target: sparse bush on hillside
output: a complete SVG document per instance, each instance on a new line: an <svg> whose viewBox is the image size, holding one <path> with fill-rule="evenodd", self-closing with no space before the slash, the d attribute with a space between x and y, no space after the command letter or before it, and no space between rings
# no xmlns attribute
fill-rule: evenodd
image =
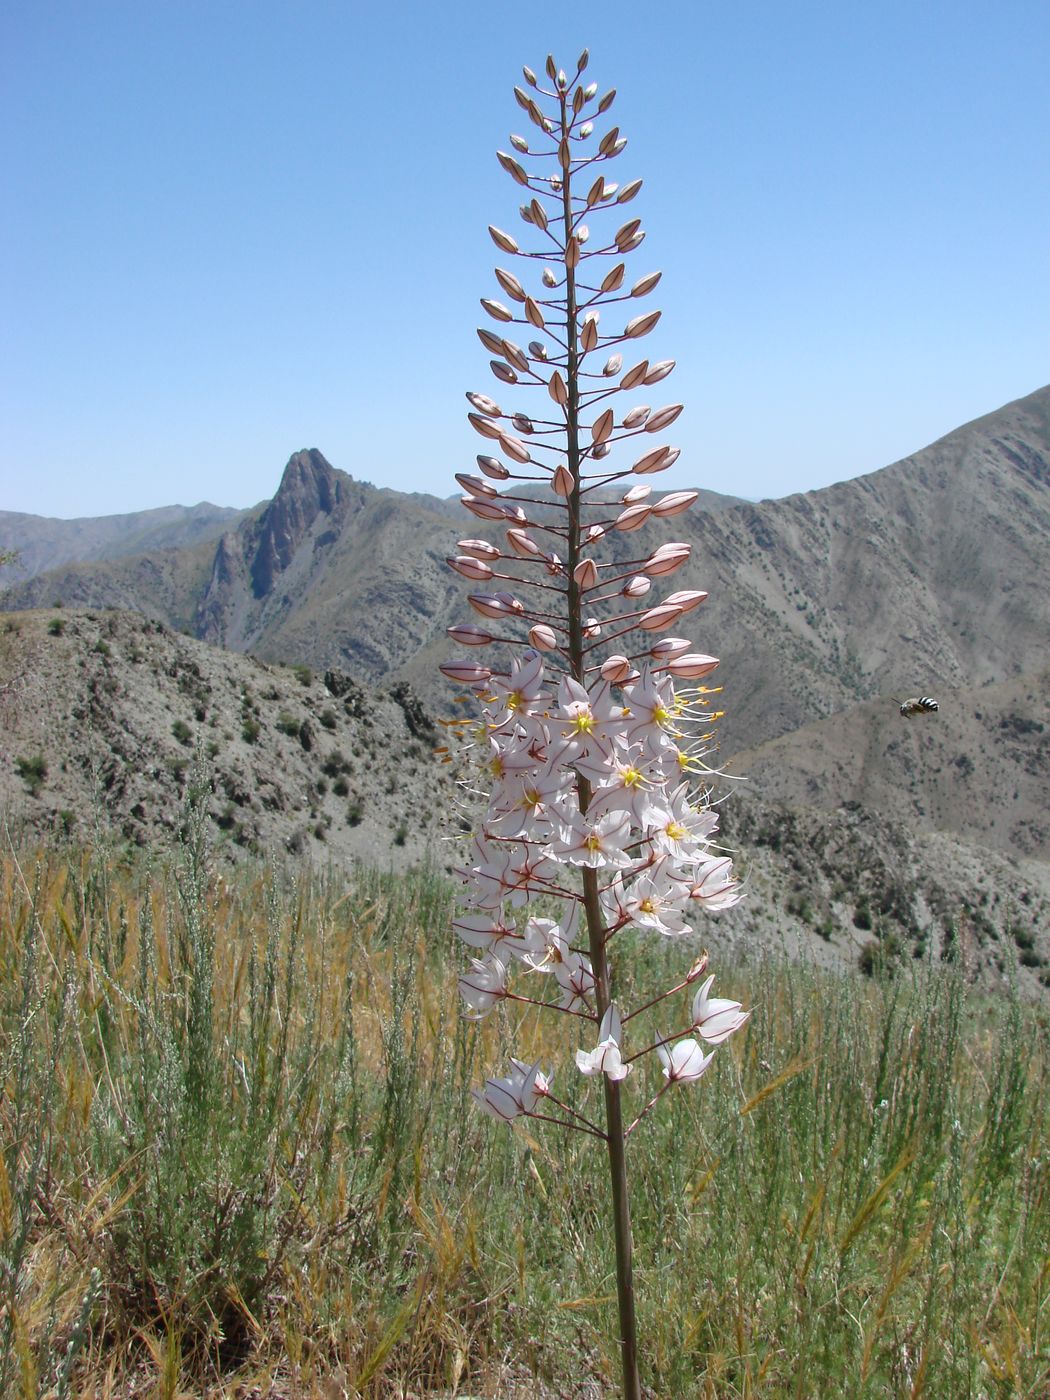
<svg viewBox="0 0 1050 1400"><path fill-rule="evenodd" d="M20 758L16 760L15 766L17 774L22 780L30 796L36 797L43 785L47 776L48 770L47 764L42 755L38 754L30 758Z"/></svg>
<svg viewBox="0 0 1050 1400"><path fill-rule="evenodd" d="M47 628L48 634L52 636L62 636L65 626L65 620L61 618L53 618L49 620Z"/></svg>
<svg viewBox="0 0 1050 1400"><path fill-rule="evenodd" d="M187 723L183 719L179 718L174 721L172 725L172 733L174 738L181 744L188 747L192 741L192 731Z"/></svg>

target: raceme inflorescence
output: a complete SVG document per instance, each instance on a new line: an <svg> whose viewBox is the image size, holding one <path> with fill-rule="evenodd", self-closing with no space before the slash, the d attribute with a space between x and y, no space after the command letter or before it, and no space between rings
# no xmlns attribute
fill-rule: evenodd
<svg viewBox="0 0 1050 1400"><path fill-rule="evenodd" d="M505 263L494 270L501 297L481 300L491 324L480 329L500 398L471 391L469 422L486 443L475 472L458 474L464 508L488 527L479 538L462 538L449 565L475 587L467 599L477 619L448 628L463 654L440 669L471 692L478 714L457 729L474 762L473 803L478 816L459 870L466 890L453 927L474 954L458 985L469 1016L484 1017L501 1002L541 1004L577 1029L576 1071L604 1084L604 1113L585 1114L556 1096L553 1073L518 1058L475 1093L479 1107L498 1119L543 1118L606 1141L611 1173L625 1395L639 1395L624 1144L667 1089L700 1080L718 1047L748 1019L739 1002L712 996L706 955L692 958L673 985L631 1008L613 999L616 936L633 927L673 940L691 935L693 912L726 908L740 898L730 859L716 844L717 814L710 804L712 691L703 682L719 663L676 632L708 595L698 589L663 590L691 553L687 543L668 540L632 549L638 531L680 515L696 501L697 491L653 492L652 478L673 465L679 450L658 441L683 410L636 401L669 377L675 361L641 358L639 344L658 327L661 311L644 309L661 275L628 276L627 259L646 237L630 208L643 182L615 183L607 173L627 145L617 126L595 131L616 96L585 80L586 50L570 76L547 58L545 83L527 68L514 96L532 128L497 159L521 189L522 240L492 225L489 232ZM631 1020L665 1002L674 1007L692 989L689 1007L670 1012L667 1030L630 1046ZM653 1065L655 1092L641 1092L639 1112L626 1124L621 1096L643 1065Z"/></svg>

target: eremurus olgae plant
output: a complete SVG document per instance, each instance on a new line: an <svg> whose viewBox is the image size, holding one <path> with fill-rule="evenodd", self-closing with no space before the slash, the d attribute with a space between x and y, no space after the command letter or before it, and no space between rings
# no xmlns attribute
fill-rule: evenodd
<svg viewBox="0 0 1050 1400"><path fill-rule="evenodd" d="M469 420L491 449L477 458L480 475L459 474L466 510L500 527L495 539L463 539L449 565L476 586L468 602L483 621L449 628L450 637L476 655L493 646L497 660L451 660L440 669L479 697L483 718L470 732L488 799L461 870L467 889L454 929L478 954L458 985L471 1014L481 1017L503 999L541 1003L579 1030L576 1069L603 1082L605 1109L586 1116L559 1099L541 1066L512 1058L507 1077L490 1079L474 1097L496 1118L539 1117L605 1141L611 1174L624 1395L634 1400L640 1393L633 1291L625 1143L668 1087L700 1080L718 1046L748 1018L739 1003L711 997L705 956L684 967L679 982L632 1009L614 1001L611 959L617 934L634 925L672 939L689 931L686 911L727 907L739 897L730 860L713 845L717 822L701 783L708 696L700 682L718 663L672 631L707 595L696 590L658 591L689 556L689 545L669 540L630 559L601 557L607 540L688 510L696 491L653 495L649 478L671 466L679 451L656 440L682 412L680 403L654 408L624 396L660 385L675 365L629 354L660 322L658 310L635 309L659 282L659 272L631 281L624 260L645 238L639 220L626 211L642 181L617 185L605 173L627 144L615 125L598 135L591 119L607 113L615 96L585 82L586 50L569 76L547 57L548 87L530 69L514 95L536 132L529 140L515 134L498 160L523 190L524 242L493 226L491 238L511 266L495 269L504 300L481 301L496 328L478 330L505 403L471 392ZM689 1009L670 1012L667 1033L630 1044L632 1018L697 984ZM631 1122L622 1099L632 1070L662 1066L660 1087L642 1094ZM524 348L503 332L523 326ZM551 918L529 911L537 899Z"/></svg>

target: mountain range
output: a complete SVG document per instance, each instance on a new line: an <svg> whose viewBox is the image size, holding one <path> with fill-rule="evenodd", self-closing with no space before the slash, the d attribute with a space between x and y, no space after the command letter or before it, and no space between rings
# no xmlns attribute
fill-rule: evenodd
<svg viewBox="0 0 1050 1400"><path fill-rule="evenodd" d="M905 842L948 841L956 858L1029 862L1020 886L1038 888L1050 853L1050 712L1050 386L984 416L884 470L815 491L757 504L709 492L672 525L693 552L671 587L707 589L710 599L685 621L697 647L721 657L720 762L747 781L725 811L740 839L754 840L777 825L832 836L836 820L854 831L856 811L895 825ZM54 522L3 514L0 544L21 550L23 571L53 562L48 570L13 581L0 597L0 609L130 610L226 652L341 674L364 686L408 687L434 715L449 711L455 693L435 669L453 650L444 629L467 618L466 587L444 564L460 536L490 533L449 498L378 489L332 467L315 448L293 454L272 499L246 512L224 512L206 505L84 522ZM668 535L665 526L607 539L620 560L640 557ZM905 721L897 702L918 693L939 698L938 713ZM817 889L793 893L812 906Z"/></svg>

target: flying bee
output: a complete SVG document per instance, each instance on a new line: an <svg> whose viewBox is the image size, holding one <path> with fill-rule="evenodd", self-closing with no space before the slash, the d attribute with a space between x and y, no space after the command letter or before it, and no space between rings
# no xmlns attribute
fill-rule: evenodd
<svg viewBox="0 0 1050 1400"><path fill-rule="evenodd" d="M911 718L921 714L937 712L940 707L937 700L927 696L920 696L901 701L896 697L894 697L899 705L900 716L907 718Z"/></svg>

